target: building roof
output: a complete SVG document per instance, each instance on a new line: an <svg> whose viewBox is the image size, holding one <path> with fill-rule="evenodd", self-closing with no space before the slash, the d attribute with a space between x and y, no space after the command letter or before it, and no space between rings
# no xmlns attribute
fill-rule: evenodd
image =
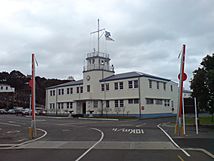
<svg viewBox="0 0 214 161"><path fill-rule="evenodd" d="M126 79L132 78L145 77L146 77L148 78L161 80L165 81L169 81L171 80L167 79L151 75L139 72L130 72L126 73L123 73L110 76L99 81L102 82L117 80Z"/></svg>
<svg viewBox="0 0 214 161"><path fill-rule="evenodd" d="M62 87L69 86L82 85L83 83L83 79L76 81L72 81L65 83L54 86L51 86L45 89L50 89Z"/></svg>

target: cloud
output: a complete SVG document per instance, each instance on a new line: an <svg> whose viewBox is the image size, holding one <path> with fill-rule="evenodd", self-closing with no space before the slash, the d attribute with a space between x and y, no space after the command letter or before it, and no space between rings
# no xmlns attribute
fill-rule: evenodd
<svg viewBox="0 0 214 161"><path fill-rule="evenodd" d="M116 42L106 42L101 37L101 50L109 53L115 67L116 73L132 71L138 71L165 77L177 81L177 75L179 71L179 61L177 58L183 44L187 44L186 70L189 80L192 76L192 71L198 67L203 57L214 52L214 43L213 39L214 35L214 11L212 6L214 6L214 1L210 0L202 0L198 1L190 0L153 0L149 1L139 0L133 1L111 0L107 1L89 0L72 1L68 0L57 1L47 0L24 0L22 1L14 0L2 2L0 8L0 66L1 70L9 71L17 68L26 74L30 74L31 53L35 52L39 65L37 70L37 74L49 78L66 78L71 74L77 79L81 79L84 62L87 53L92 51L96 46L96 36L89 33L97 29L97 18L100 18L100 27L109 30ZM185 83L187 89L190 83Z"/></svg>

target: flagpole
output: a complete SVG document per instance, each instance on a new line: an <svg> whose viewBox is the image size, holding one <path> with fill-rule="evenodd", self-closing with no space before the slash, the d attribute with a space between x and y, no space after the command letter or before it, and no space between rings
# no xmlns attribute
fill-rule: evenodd
<svg viewBox="0 0 214 161"><path fill-rule="evenodd" d="M98 21L98 31L97 29L98 33L98 55L99 53L99 18Z"/></svg>
<svg viewBox="0 0 214 161"><path fill-rule="evenodd" d="M33 137L36 137L37 136L36 129L35 113L35 56L33 52L32 54L32 88L31 93L32 97L31 101L32 100L31 106L32 110L32 118L31 125L33 132Z"/></svg>

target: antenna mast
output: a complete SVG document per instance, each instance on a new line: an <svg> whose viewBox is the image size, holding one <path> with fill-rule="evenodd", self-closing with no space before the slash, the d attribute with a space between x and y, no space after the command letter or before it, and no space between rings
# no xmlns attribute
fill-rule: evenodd
<svg viewBox="0 0 214 161"><path fill-rule="evenodd" d="M103 34L100 35L100 31L106 30L104 29L106 28L100 29L99 22L99 18L98 20L98 26L97 31L91 32L90 34L98 33L97 42L97 50L99 55L99 50L100 46L99 45L99 41Z"/></svg>

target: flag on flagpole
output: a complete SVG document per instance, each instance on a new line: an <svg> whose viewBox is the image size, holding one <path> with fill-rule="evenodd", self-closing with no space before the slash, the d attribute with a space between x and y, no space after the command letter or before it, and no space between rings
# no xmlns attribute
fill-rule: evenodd
<svg viewBox="0 0 214 161"><path fill-rule="evenodd" d="M115 41L109 36L111 36L110 32L106 31L105 30L105 34L106 40Z"/></svg>
<svg viewBox="0 0 214 161"><path fill-rule="evenodd" d="M35 62L38 67L38 63L35 57Z"/></svg>

